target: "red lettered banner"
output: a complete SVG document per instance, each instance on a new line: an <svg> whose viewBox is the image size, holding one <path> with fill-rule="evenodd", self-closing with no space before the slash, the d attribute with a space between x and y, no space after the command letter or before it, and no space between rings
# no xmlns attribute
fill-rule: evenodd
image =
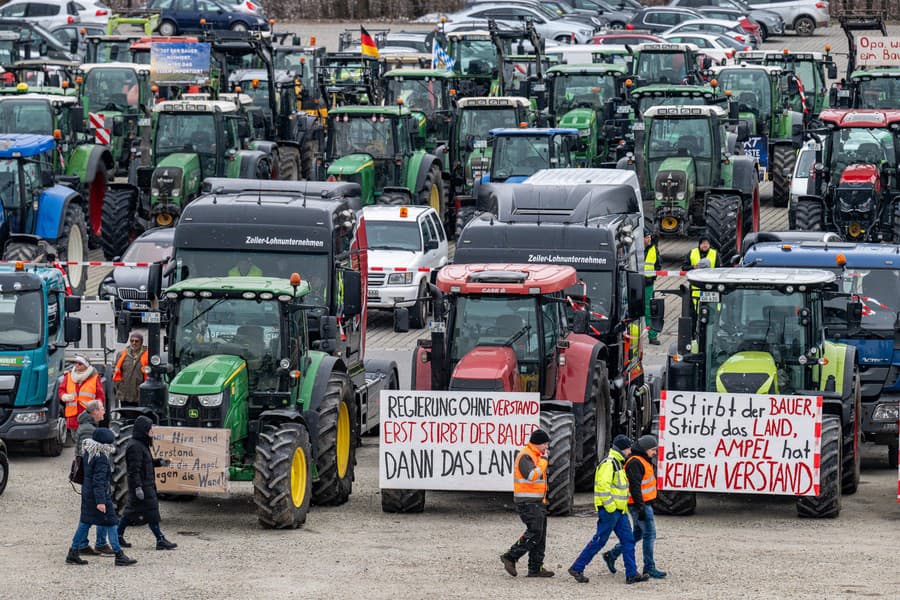
<svg viewBox="0 0 900 600"><path fill-rule="evenodd" d="M516 454L527 442L532 431L540 426L540 399L537 393L416 391L408 390L382 390L380 398L381 433L379 453L380 488L491 491L512 491L512 473Z"/></svg>
<svg viewBox="0 0 900 600"><path fill-rule="evenodd" d="M822 405L822 397L751 394L726 394L684 391L663 391L660 403L658 470L660 488L675 490L805 496L819 494Z"/></svg>

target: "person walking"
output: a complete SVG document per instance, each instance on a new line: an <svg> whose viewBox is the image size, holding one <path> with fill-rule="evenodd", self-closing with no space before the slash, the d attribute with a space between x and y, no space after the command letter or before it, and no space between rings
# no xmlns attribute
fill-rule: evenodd
<svg viewBox="0 0 900 600"><path fill-rule="evenodd" d="M112 469L111 455L115 452L114 444L115 436L111 430L97 427L94 431L90 440L85 441L83 449L85 461L82 493L80 521L66 559L67 564L83 565L88 563L79 554L79 549L87 540L87 535L91 525L97 526L98 532L103 532L115 554L115 566L129 566L138 562L126 556L120 545L116 529L117 519L111 493Z"/></svg>
<svg viewBox="0 0 900 600"><path fill-rule="evenodd" d="M169 466L169 461L161 459L153 459L151 452L153 423L148 417L141 415L135 421L133 428L133 437L126 451L127 478L129 491L128 502L118 526L118 537L123 547L130 548L131 544L125 540L124 534L128 526L147 524L157 540L156 550L171 550L176 548L177 544L167 541L159 526L161 520L155 481L155 466Z"/></svg>
<svg viewBox="0 0 900 600"><path fill-rule="evenodd" d="M585 568L607 542L611 533L615 532L621 544L626 571L626 584L632 584L648 580L649 576L645 574L638 574L635 561L633 533L628 523L627 515L628 483L624 467L625 457L630 456L631 441L627 436L617 435L608 454L597 468L595 475L594 504L598 514L598 519L596 532L567 572L579 583L588 583L589 579L584 574Z"/></svg>
<svg viewBox="0 0 900 600"><path fill-rule="evenodd" d="M85 410L77 418L79 425L75 435L75 455L83 458L83 446L85 442L92 440L93 433L105 416L105 406L100 400L92 400L85 405ZM83 543L78 549L81 555L114 555L115 553L107 541L106 532L100 528L97 529L95 548L91 547L88 540L88 532L85 531Z"/></svg>
<svg viewBox="0 0 900 600"><path fill-rule="evenodd" d="M645 282L644 294L645 304L645 314L648 320L650 316L650 306L654 293L654 285L656 278L655 273L661 270L658 248L658 235L649 233L644 236L645 255L644 260ZM647 331L650 345L659 345L660 343L658 336L661 333L651 328Z"/></svg>
<svg viewBox="0 0 900 600"><path fill-rule="evenodd" d="M643 573L652 578L659 579L665 578L667 573L656 568L654 552L656 533L653 504L657 494L655 467L652 461L657 453L658 441L654 435L644 435L638 439L625 463L625 469L629 484L629 512L632 519L635 544L642 542L643 554ZM611 551L605 552L602 556L612 574L616 572L615 561L623 553L621 544L617 544Z"/></svg>
<svg viewBox="0 0 900 600"><path fill-rule="evenodd" d="M545 554L547 515L546 504L548 461L546 457L550 439L547 433L541 429L536 429L531 434L528 444L519 451L514 464L513 478L514 500L519 517L526 526L526 532L500 557L505 570L513 577L517 576L516 562L527 553L528 557L528 577L550 578L554 576L554 572L544 569L543 562Z"/></svg>
<svg viewBox="0 0 900 600"><path fill-rule="evenodd" d="M99 400L104 403L106 399L101 380L99 375L86 358L77 354L73 359L73 365L71 370L67 371L62 379L58 388L58 396L64 405L64 415L66 419L67 429L74 434L78 427L78 416L85 410L85 406L92 400Z"/></svg>
<svg viewBox="0 0 900 600"><path fill-rule="evenodd" d="M120 405L135 406L139 405L139 387L146 379L147 375L143 369L148 366L149 352L143 344L144 340L142 334L135 332L130 335L128 347L124 348L117 361L112 379L114 383L115 396Z"/></svg>

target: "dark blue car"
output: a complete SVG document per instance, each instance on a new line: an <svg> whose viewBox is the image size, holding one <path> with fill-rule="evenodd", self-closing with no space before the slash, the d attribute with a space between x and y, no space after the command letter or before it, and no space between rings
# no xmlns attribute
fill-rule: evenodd
<svg viewBox="0 0 900 600"><path fill-rule="evenodd" d="M263 17L249 13L236 11L229 7L213 0L149 0L146 9L160 12L160 21L157 32L163 36L172 36L187 33L198 33L205 30L260 31L269 31L269 22ZM205 25L201 25L201 19L205 19Z"/></svg>

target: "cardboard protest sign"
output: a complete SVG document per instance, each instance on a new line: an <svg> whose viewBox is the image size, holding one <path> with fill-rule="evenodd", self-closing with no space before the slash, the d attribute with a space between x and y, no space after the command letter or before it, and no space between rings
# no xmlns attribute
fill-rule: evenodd
<svg viewBox="0 0 900 600"><path fill-rule="evenodd" d="M228 454L230 431L226 429L219 429L153 426L153 457L170 460L171 464L167 467L159 467L155 469L157 491L164 492L198 494L215 494L227 492L229 458Z"/></svg>
<svg viewBox="0 0 900 600"><path fill-rule="evenodd" d="M156 42L151 44L151 80L156 83L196 85L205 85L209 84L210 64L210 43L184 42L174 43Z"/></svg>
<svg viewBox="0 0 900 600"><path fill-rule="evenodd" d="M660 399L658 473L660 488L673 490L806 496L819 494L822 397L751 394L737 394L683 391L663 391Z"/></svg>
<svg viewBox="0 0 900 600"><path fill-rule="evenodd" d="M900 64L900 37L892 36L880 36L861 35L857 37L856 62L857 65L873 66L892 66Z"/></svg>
<svg viewBox="0 0 900 600"><path fill-rule="evenodd" d="M511 491L514 462L518 450L527 443L532 431L540 426L540 396L536 393L410 391L383 390L380 399L381 436L379 454L380 488L448 490Z"/></svg>

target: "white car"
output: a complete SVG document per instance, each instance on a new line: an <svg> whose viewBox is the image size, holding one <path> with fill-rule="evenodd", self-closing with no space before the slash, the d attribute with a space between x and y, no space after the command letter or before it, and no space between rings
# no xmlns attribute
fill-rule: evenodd
<svg viewBox="0 0 900 600"><path fill-rule="evenodd" d="M761 40L754 35L744 30L740 23L723 20L713 19L695 19L680 23L659 35L666 37L673 34L680 33L684 34L689 32L723 34L749 46L753 50L758 49Z"/></svg>
<svg viewBox="0 0 900 600"><path fill-rule="evenodd" d="M391 309L398 307L410 308L410 327L419 329L427 325L428 311L428 301L424 299L428 294L430 271L439 269L448 263L449 257L447 236L440 218L434 208L423 206L364 206L362 213L365 225L368 248L368 308Z"/></svg>
<svg viewBox="0 0 900 600"><path fill-rule="evenodd" d="M0 8L0 17L22 19L49 28L65 24L77 22L81 20L76 2L69 0L12 0Z"/></svg>
<svg viewBox="0 0 900 600"><path fill-rule="evenodd" d="M734 56L737 50L722 41L720 35L682 32L682 33L663 35L664 39L673 43L683 43L690 44L696 47L698 53L712 58L716 64L723 65L731 63Z"/></svg>

